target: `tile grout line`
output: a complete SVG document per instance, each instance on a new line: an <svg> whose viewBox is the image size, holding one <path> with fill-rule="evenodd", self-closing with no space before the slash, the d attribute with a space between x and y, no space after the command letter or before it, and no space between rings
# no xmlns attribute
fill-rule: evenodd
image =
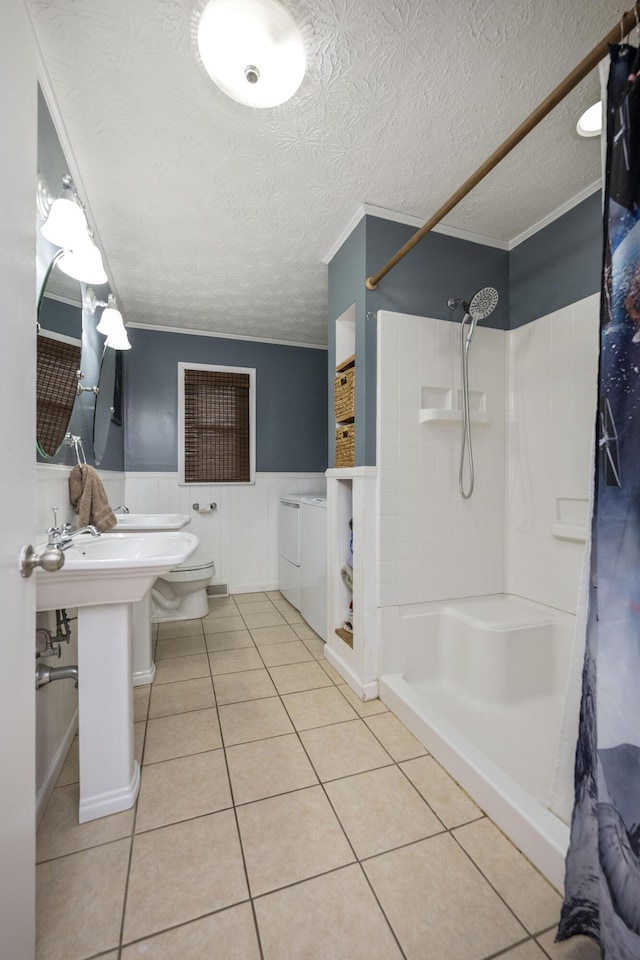
<svg viewBox="0 0 640 960"><path fill-rule="evenodd" d="M127 868L118 943L117 956L119 960L122 954L124 929L128 896L134 845L136 833L135 829L136 825L138 810L138 806L142 777L142 770L144 762L144 755L148 726L152 692L151 689L147 702L144 736L140 758L140 783L134 806L133 818L131 828L131 838Z"/></svg>
<svg viewBox="0 0 640 960"><path fill-rule="evenodd" d="M216 703L216 710L226 770L236 829L242 860L247 891L249 898L260 957L260 960L264 960L264 956L261 938L249 876L238 816L232 781L230 773L228 759L219 714L218 707Z"/></svg>
<svg viewBox="0 0 640 960"><path fill-rule="evenodd" d="M335 809L310 755L307 750L298 730L284 702L283 697L279 694L280 702L292 725L300 745L315 775L332 812L353 855L361 873L369 887L376 903L400 952L402 958L407 959L398 937L369 881L361 862L340 818ZM296 882L293 886L315 879L314 875ZM345 864L334 869L343 869L351 864ZM343 700L348 703L342 693ZM335 682L333 686L337 688Z"/></svg>
<svg viewBox="0 0 640 960"><path fill-rule="evenodd" d="M460 842L455 834L455 830L459 829L465 825L461 825L450 830L452 837L459 847L485 880L491 887L499 898L522 927L530 938L535 937L537 933L533 932L530 932L525 925L523 920L518 916L513 908L509 904L504 897L498 890L482 869ZM491 819L485 813L484 819L494 826L496 826ZM526 861L529 864L536 870L536 869L519 850L515 848ZM539 870L535 872L539 874Z"/></svg>

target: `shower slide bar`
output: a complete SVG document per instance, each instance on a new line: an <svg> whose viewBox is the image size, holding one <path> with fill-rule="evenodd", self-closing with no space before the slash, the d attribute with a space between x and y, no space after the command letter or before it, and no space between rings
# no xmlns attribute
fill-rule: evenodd
<svg viewBox="0 0 640 960"><path fill-rule="evenodd" d="M366 287L370 290L375 290L379 282L482 180L591 72L608 53L609 45L619 43L630 33L633 27L639 25L640 9L640 0L637 1L631 9L622 16L621 20L525 120L516 129L410 239L400 249L376 274L366 279Z"/></svg>

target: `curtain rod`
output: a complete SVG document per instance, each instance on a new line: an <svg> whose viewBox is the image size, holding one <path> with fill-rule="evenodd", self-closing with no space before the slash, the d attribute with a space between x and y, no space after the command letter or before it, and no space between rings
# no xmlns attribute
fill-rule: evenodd
<svg viewBox="0 0 640 960"><path fill-rule="evenodd" d="M598 64L607 55L610 44L621 42L637 23L640 12L640 0L630 10L624 14L621 20L549 95L434 214L375 275L367 278L366 287L370 290L375 290L378 284L443 218L541 122Z"/></svg>

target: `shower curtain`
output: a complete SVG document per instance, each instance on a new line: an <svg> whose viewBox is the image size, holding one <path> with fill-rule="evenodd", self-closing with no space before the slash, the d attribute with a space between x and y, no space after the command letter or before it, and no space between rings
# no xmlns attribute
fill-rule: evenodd
<svg viewBox="0 0 640 960"><path fill-rule="evenodd" d="M640 59L634 46L612 46L607 96L607 144L604 213L604 243L598 412L587 631L575 776L575 800L566 865L565 896L557 940L583 933L600 943L605 960L638 960L640 956Z"/></svg>

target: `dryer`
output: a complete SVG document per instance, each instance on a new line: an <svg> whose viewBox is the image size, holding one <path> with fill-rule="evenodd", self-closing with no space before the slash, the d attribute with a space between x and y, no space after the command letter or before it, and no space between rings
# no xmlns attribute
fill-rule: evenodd
<svg viewBox="0 0 640 960"><path fill-rule="evenodd" d="M303 499L301 513L301 550L300 554L301 566L300 611L305 620L325 642L327 635L327 502L325 496L307 496Z"/></svg>
<svg viewBox="0 0 640 960"><path fill-rule="evenodd" d="M285 494L280 498L279 515L279 579L278 586L283 595L296 609L300 610L300 573L301 551L301 505L305 496L301 494Z"/></svg>

